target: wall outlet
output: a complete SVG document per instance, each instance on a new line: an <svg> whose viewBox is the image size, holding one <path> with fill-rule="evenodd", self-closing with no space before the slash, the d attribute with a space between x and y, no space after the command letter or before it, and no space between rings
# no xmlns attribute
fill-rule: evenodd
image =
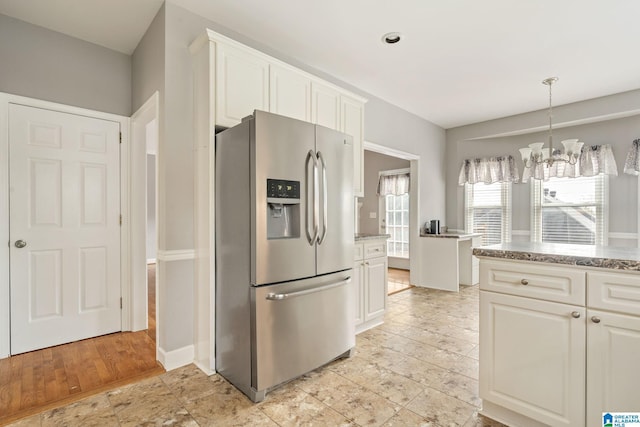
<svg viewBox="0 0 640 427"><path fill-rule="evenodd" d="M376 219L377 217L377 212L370 212L369 214L369 218L372 219Z"/></svg>

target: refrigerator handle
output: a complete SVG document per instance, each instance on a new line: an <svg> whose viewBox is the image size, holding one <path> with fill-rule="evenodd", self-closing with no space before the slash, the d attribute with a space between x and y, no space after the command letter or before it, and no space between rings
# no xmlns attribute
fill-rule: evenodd
<svg viewBox="0 0 640 427"><path fill-rule="evenodd" d="M337 287L348 284L352 281L350 276L343 280L322 286L308 289L291 293L278 294L274 293L269 293L264 299L270 300L277 301L295 297L302 296L331 289Z"/></svg>
<svg viewBox="0 0 640 427"><path fill-rule="evenodd" d="M309 197L309 188L308 181L305 186L306 190L306 204L305 221L307 221L305 229L308 241L311 246L314 245L318 237L319 210L318 195L318 163L313 150L309 150L305 163L306 169L306 177L309 178L309 172L308 168L309 164L309 159L311 159L313 163L313 175L312 182L313 188L311 197ZM313 203L312 210L313 208L313 234L310 233L308 220L309 218L309 205Z"/></svg>
<svg viewBox="0 0 640 427"><path fill-rule="evenodd" d="M323 241L327 233L328 204L327 185L327 181L326 166L324 158L321 152L319 150L317 154L321 167L322 181L322 191L323 207L322 230L321 236L318 239L318 244L322 244Z"/></svg>

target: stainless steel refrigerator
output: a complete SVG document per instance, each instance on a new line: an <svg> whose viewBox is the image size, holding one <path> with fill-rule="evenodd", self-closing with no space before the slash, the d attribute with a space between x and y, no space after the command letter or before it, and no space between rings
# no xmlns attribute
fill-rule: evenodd
<svg viewBox="0 0 640 427"><path fill-rule="evenodd" d="M216 225L216 370L255 402L261 401L269 389L323 365L336 358L349 355L355 344L353 284L351 280L353 261L354 232L353 173L353 144L350 136L325 127L257 110L240 124L216 135L215 213Z"/></svg>

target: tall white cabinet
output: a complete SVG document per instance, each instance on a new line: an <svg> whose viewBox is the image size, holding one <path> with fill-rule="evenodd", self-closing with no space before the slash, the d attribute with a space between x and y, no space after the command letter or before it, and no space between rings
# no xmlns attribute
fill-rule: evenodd
<svg viewBox="0 0 640 427"><path fill-rule="evenodd" d="M323 125L350 134L354 143L354 196L363 196L363 170L364 106L367 100L360 96L212 31L208 30L190 45L193 61L194 84L195 146L195 240L196 244L195 333L195 363L206 372L212 373L215 369L215 292L215 211L214 200L215 131L216 127L232 127L257 109Z"/></svg>

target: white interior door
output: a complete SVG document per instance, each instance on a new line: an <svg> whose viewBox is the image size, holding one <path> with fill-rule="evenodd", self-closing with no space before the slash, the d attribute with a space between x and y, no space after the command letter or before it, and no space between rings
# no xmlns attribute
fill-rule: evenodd
<svg viewBox="0 0 640 427"><path fill-rule="evenodd" d="M11 104L9 108L10 219L11 355L121 330L120 244L119 123L115 122L19 105Z"/></svg>

